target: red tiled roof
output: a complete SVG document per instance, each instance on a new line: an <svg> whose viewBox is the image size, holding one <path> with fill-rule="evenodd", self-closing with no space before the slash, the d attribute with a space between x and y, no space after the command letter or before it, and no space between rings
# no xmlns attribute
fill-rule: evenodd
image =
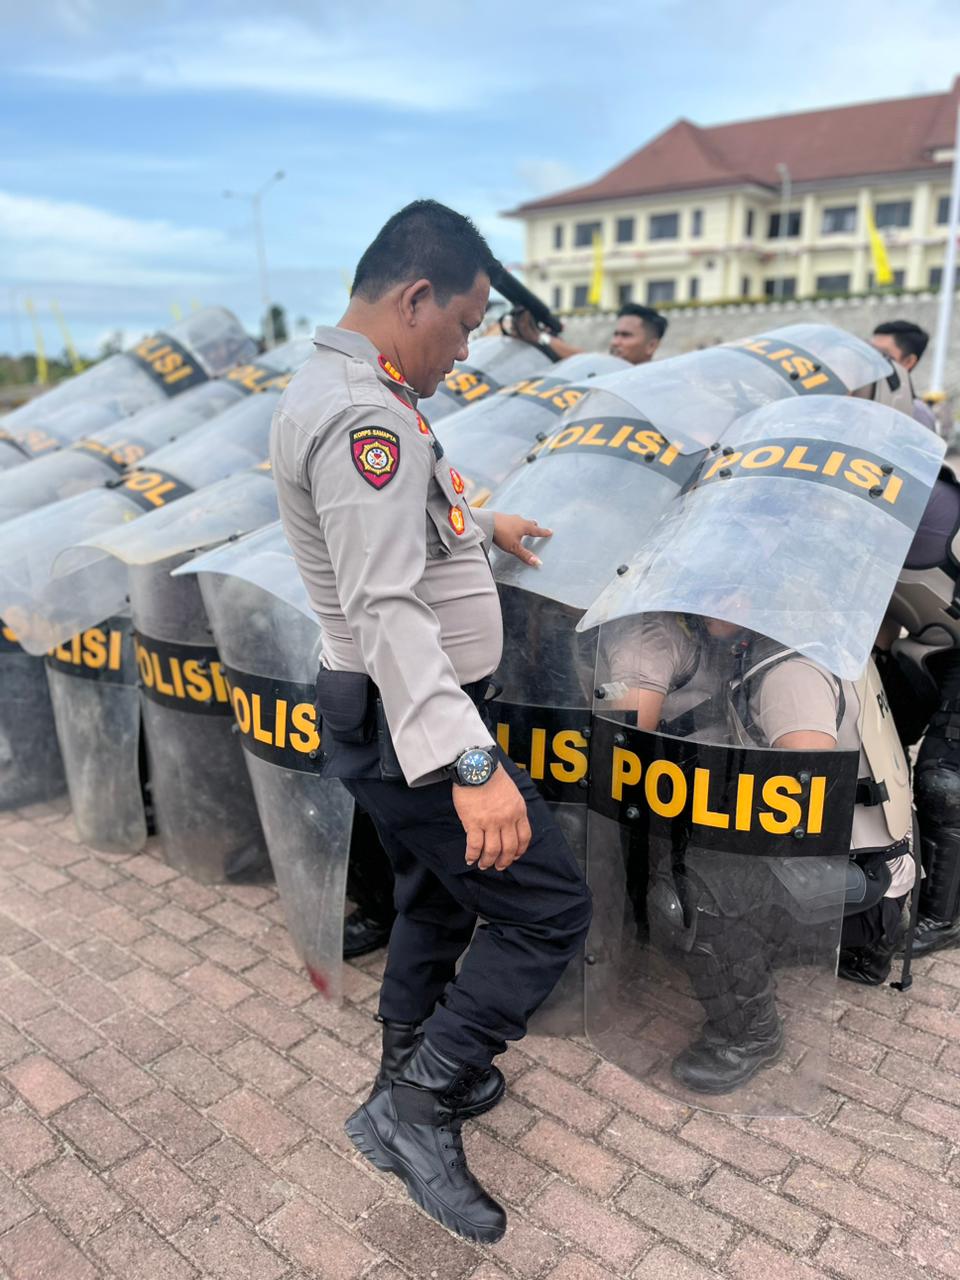
<svg viewBox="0 0 960 1280"><path fill-rule="evenodd" d="M934 167L933 153L942 148L952 148L960 81L959 75L948 93L881 101L706 127L681 119L596 181L524 203L510 212L512 216L560 206L689 189L755 183L779 190L778 163L786 164L794 183L922 170Z"/></svg>

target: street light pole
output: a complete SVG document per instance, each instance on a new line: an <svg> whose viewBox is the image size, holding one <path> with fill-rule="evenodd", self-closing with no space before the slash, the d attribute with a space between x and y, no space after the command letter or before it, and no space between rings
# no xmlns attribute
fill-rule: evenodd
<svg viewBox="0 0 960 1280"><path fill-rule="evenodd" d="M791 175L788 166L783 162L777 163L776 168L781 181L780 218L780 236L785 240L787 233L788 214L792 188ZM785 245L781 252L781 276L777 285L776 296L782 301L785 294L785 272L787 268L786 253Z"/></svg>
<svg viewBox="0 0 960 1280"><path fill-rule="evenodd" d="M262 201L267 189L285 177L284 170L278 170L259 188L254 193L247 193L224 190L223 194L224 198L249 200L251 206L258 263L261 303L264 309L264 336L267 350L275 346L275 337L271 299L268 281L266 255L262 216Z"/></svg>

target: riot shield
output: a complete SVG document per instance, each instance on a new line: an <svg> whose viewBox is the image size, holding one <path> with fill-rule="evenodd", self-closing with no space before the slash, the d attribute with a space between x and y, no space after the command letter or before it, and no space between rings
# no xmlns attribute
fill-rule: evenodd
<svg viewBox="0 0 960 1280"><path fill-rule="evenodd" d="M0 530L0 615L18 634L27 652L41 653L125 608L128 591L125 565L98 545L109 531L174 502L206 484L262 462L267 452L270 420L280 392L270 391L246 398L177 441L150 454L136 469L100 487L7 522Z"/></svg>
<svg viewBox="0 0 960 1280"><path fill-rule="evenodd" d="M154 404L101 430L86 432L66 448L38 456L8 475L0 474L0 523L24 513L99 486L137 466L150 453L174 441L247 396L266 390L281 391L296 368L306 360L314 347L308 339L298 339L228 371L225 376L201 383L171 400Z"/></svg>
<svg viewBox="0 0 960 1280"><path fill-rule="evenodd" d="M0 811L50 800L62 794L66 785L43 659L26 653L19 644L13 631L0 622L0 688L3 692L0 708Z"/></svg>
<svg viewBox="0 0 960 1280"><path fill-rule="evenodd" d="M523 378L442 420L442 425L436 433L463 480L465 497L472 506L484 505L492 493L520 466L537 443L547 438L556 419L579 402L586 393L589 379L628 368L627 363L611 355L582 353L557 362L549 373Z"/></svg>
<svg viewBox="0 0 960 1280"><path fill-rule="evenodd" d="M889 359L867 342L835 326L813 323L799 323L764 332L725 344L725 348L739 351L762 364L790 383L797 394L830 395L854 393L891 376L895 371Z"/></svg>
<svg viewBox="0 0 960 1280"><path fill-rule="evenodd" d="M227 682L195 578L172 578L169 570L183 559L174 555L130 567L130 593L143 722L152 795L161 846L165 860L180 871L204 883L253 878L269 872L269 859L241 749L235 733Z"/></svg>
<svg viewBox="0 0 960 1280"><path fill-rule="evenodd" d="M326 996L338 1000L341 993L342 934L353 801L339 781L319 778L321 758L314 697L321 633L279 523L201 556L175 571L174 579L196 573L224 667L234 712L288 926L295 945L315 986Z"/></svg>
<svg viewBox="0 0 960 1280"><path fill-rule="evenodd" d="M140 713L131 622L128 614L111 618L54 647L46 658L47 678L75 823L82 842L109 852L135 853L145 845L147 833L140 762Z"/></svg>
<svg viewBox="0 0 960 1280"><path fill-rule="evenodd" d="M256 346L230 311L212 306L196 312L167 330L143 339L126 352L114 355L6 415L0 434L0 468L18 466L35 456L61 447L116 419L127 417L152 404L178 395L254 357Z"/></svg>
<svg viewBox="0 0 960 1280"><path fill-rule="evenodd" d="M688 1105L745 1115L806 1115L816 1111L829 1045L831 1003L847 880L859 752L853 749L787 749L793 731L809 726L812 703L836 736L842 685L827 672L758 635L696 615L666 613L633 616L601 627L590 753L588 879L594 896L594 917L587 945L586 1020L588 1037L608 1060ZM737 707L737 678L749 663L761 671L747 704Z"/></svg>
<svg viewBox="0 0 960 1280"><path fill-rule="evenodd" d="M457 364L431 397L422 399L418 407L431 425L455 412L479 401L523 377L553 366L550 357L539 347L504 335L488 335L470 343L468 361Z"/></svg>
<svg viewBox="0 0 960 1280"><path fill-rule="evenodd" d="M841 677L856 679L862 674L897 578L939 468L945 445L925 428L891 408L850 397L821 397L773 403L736 421L724 433L679 502L672 505L632 559L596 599L580 626L586 628L643 610L693 611L750 627L810 657Z"/></svg>

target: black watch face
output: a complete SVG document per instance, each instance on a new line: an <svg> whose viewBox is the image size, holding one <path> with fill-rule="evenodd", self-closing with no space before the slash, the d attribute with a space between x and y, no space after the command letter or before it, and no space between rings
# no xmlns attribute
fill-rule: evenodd
<svg viewBox="0 0 960 1280"><path fill-rule="evenodd" d="M493 772L494 762L488 751L477 748L465 752L458 761L456 770L458 778L461 784L467 786L480 786L487 782Z"/></svg>

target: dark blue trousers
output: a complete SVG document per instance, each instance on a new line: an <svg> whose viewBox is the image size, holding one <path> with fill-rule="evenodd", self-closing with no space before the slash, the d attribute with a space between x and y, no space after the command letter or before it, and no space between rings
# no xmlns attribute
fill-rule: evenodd
<svg viewBox="0 0 960 1280"><path fill-rule="evenodd" d="M525 799L533 837L525 854L504 871L480 870L465 863L466 835L455 810L449 781L411 789L402 783L366 778L340 779L373 821L394 870L397 916L391 935L380 1001L381 1017L406 1022L424 1022L425 1035L450 1058L485 1066L512 1041L523 1037L528 1019L551 991L569 962L580 952L591 919L590 894L578 865L548 808L529 776L499 751L500 764L513 778Z"/></svg>

